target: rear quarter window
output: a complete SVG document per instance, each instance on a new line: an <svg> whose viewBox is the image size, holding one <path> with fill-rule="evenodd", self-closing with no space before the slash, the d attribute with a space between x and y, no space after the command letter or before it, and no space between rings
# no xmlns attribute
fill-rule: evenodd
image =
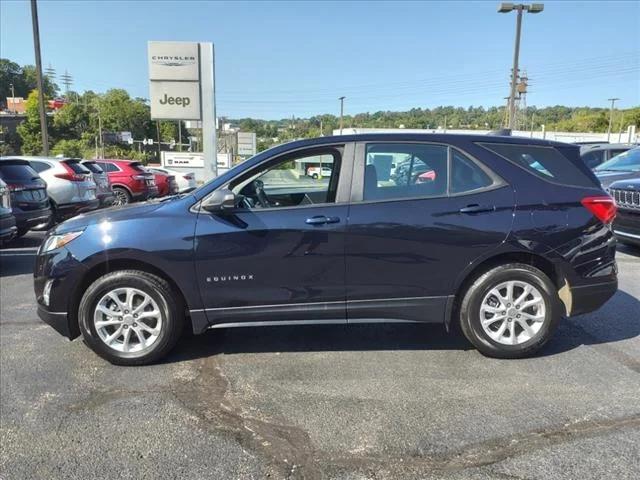
<svg viewBox="0 0 640 480"><path fill-rule="evenodd" d="M538 177L551 182L572 186L591 187L596 186L593 180L586 175L570 160L554 147L514 144L478 143L484 148L504 158L523 169Z"/></svg>

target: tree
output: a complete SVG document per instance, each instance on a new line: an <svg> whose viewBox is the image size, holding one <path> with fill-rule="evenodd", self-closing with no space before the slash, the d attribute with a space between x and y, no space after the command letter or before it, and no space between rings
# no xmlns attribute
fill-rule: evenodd
<svg viewBox="0 0 640 480"><path fill-rule="evenodd" d="M42 141L40 121L38 105L38 90L33 90L28 96L26 103L26 120L16 128L22 141L22 153L26 155L35 155L42 154ZM51 119L47 114L46 119L49 131L51 131ZM50 136L50 141L53 143L54 138Z"/></svg>

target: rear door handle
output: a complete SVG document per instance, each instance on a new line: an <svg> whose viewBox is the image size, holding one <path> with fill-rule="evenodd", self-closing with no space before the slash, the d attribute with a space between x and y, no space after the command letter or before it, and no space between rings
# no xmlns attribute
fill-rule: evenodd
<svg viewBox="0 0 640 480"><path fill-rule="evenodd" d="M458 211L461 213L469 214L495 211L495 206L491 205L483 205L473 204L462 208Z"/></svg>
<svg viewBox="0 0 640 480"><path fill-rule="evenodd" d="M341 220L337 217L329 217L322 215L318 215L320 216L314 216L307 219L306 219L305 223L311 225L317 225L335 223L339 223L340 221Z"/></svg>

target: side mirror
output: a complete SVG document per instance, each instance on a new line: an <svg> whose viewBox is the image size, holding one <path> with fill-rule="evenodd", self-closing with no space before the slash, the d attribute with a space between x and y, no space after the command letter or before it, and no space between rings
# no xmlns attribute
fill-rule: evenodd
<svg viewBox="0 0 640 480"><path fill-rule="evenodd" d="M215 190L201 205L201 208L209 212L221 212L235 208L235 194L231 190L225 189Z"/></svg>

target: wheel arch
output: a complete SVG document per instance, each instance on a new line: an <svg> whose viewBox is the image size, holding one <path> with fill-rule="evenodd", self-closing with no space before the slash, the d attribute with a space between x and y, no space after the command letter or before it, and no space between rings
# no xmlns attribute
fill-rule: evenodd
<svg viewBox="0 0 640 480"><path fill-rule="evenodd" d="M113 183L112 181L111 186L111 188L122 188L126 190L129 194L129 195L133 197L133 192L130 187L129 188L126 184L117 182Z"/></svg>
<svg viewBox="0 0 640 480"><path fill-rule="evenodd" d="M79 336L80 332L78 322L78 310L82 297L88 286L100 277L111 272L122 270L138 270L158 276L167 282L183 307L186 321L191 328L191 319L187 302L187 298L182 290L174 280L165 271L153 264L138 259L121 258L102 261L94 265L85 272L80 280L78 281L74 290L69 297L68 304L68 311L69 330L72 338Z"/></svg>
<svg viewBox="0 0 640 480"><path fill-rule="evenodd" d="M448 330L457 317L462 300L462 296L469 286L482 274L495 267L510 263L521 263L530 265L540 270L551 280L557 291L560 299L564 305L567 315L572 309L572 299L568 281L559 264L552 261L536 253L524 251L508 251L495 254L471 265L459 275L454 288L454 295L450 297L447 307L445 319L445 325Z"/></svg>

